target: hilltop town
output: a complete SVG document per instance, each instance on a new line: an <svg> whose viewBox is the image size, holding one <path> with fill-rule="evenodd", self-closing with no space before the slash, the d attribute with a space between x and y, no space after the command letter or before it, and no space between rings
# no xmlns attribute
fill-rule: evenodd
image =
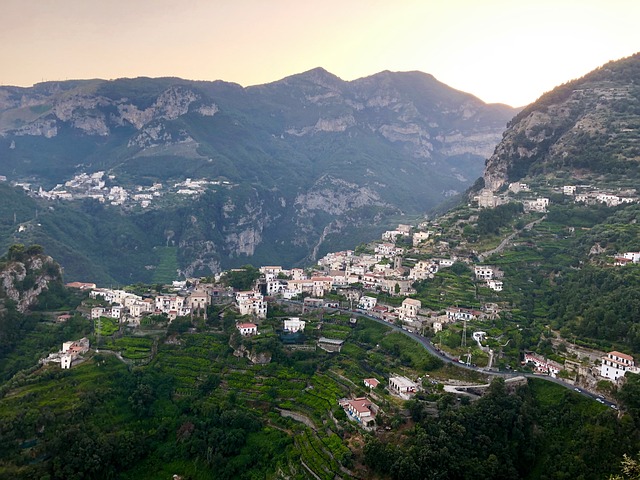
<svg viewBox="0 0 640 480"><path fill-rule="evenodd" d="M617 384L627 371L638 372L633 356L617 351L600 351L583 347L547 328L541 335L545 349L509 350L509 343L524 329L513 322L504 322L521 314L510 293L511 279L499 261L495 264L488 260L499 258L503 252L523 244L518 235L543 227L551 199L536 194L553 192L555 197L578 203L599 202L609 207L636 202L635 192L626 190L623 197L594 188L566 186L537 190L524 183L510 184L507 193L492 199L482 194L470 204L433 221L422 221L416 225L400 224L395 229L384 232L379 240L352 250L326 253L314 267L289 269L267 264L251 271L247 268L236 269L207 278L194 278L174 282L161 293L135 293L130 289L97 288L94 284L74 282L67 286L90 291L85 313L95 322L110 318L120 326L135 329L161 319L170 324L181 318L207 318L213 305L227 305L235 308L237 333L243 338L261 335L269 309L298 308L298 314L283 318L279 330L288 335L305 332L305 322L299 316L316 312L349 312L379 320L430 340L443 357L482 371L515 370L556 377L584 389L606 395L609 391L601 381ZM491 245L474 243L468 227L478 223L483 211L509 204L521 207L524 220L511 227ZM602 248L591 260L614 268L640 263L640 252L622 251L611 255ZM288 337L288 344L340 351L344 340L320 333L314 337ZM239 289L231 277L242 275L251 277ZM315 328L320 329L323 321L307 317ZM347 410L356 415L359 408L345 404ZM576 230L569 226L567 231L571 237ZM419 384L411 383L413 393ZM274 327L270 326L263 331L272 332Z"/></svg>

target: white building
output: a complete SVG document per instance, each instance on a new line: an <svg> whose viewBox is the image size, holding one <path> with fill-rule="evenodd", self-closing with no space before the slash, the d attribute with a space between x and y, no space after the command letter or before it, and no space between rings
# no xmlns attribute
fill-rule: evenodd
<svg viewBox="0 0 640 480"><path fill-rule="evenodd" d="M421 307L421 303L420 300L413 299L409 298L405 298L401 306L397 310L399 320L404 321L408 321L415 320Z"/></svg>
<svg viewBox="0 0 640 480"><path fill-rule="evenodd" d="M377 298L369 296L362 296L359 301L358 306L361 309L366 310L370 310L374 308L376 306L377 302Z"/></svg>
<svg viewBox="0 0 640 480"><path fill-rule="evenodd" d="M535 367L535 373L546 374L556 379L557 374L562 370L562 366L558 363L540 356L536 355L532 353L525 353L524 358L524 363L532 363Z"/></svg>
<svg viewBox="0 0 640 480"><path fill-rule="evenodd" d="M602 357L601 370L600 372L601 376L610 380L616 381L625 375L627 371L635 373L639 370L635 367L635 363L633 357L629 355L615 351L611 351Z"/></svg>
<svg viewBox="0 0 640 480"><path fill-rule="evenodd" d="M418 280L429 278L439 271L439 263L436 261L418 261L411 270L410 268L409 279Z"/></svg>
<svg viewBox="0 0 640 480"><path fill-rule="evenodd" d="M306 322L297 317L293 317L285 320L284 319L284 323L283 327L285 331L291 333L302 332L305 328Z"/></svg>
<svg viewBox="0 0 640 480"><path fill-rule="evenodd" d="M576 194L577 187L575 186L574 186L567 185L563 186L563 194L566 195L572 196Z"/></svg>
<svg viewBox="0 0 640 480"><path fill-rule="evenodd" d="M259 318L266 318L267 312L267 303L264 299L263 295L254 291L248 292L237 292L236 297L236 302L238 306L239 312L242 315L254 315Z"/></svg>
<svg viewBox="0 0 640 480"><path fill-rule="evenodd" d="M407 378L403 376L395 376L389 378L389 390L394 393L405 399L410 398L417 390L417 385L413 382Z"/></svg>
<svg viewBox="0 0 640 480"><path fill-rule="evenodd" d="M311 277L312 287L312 295L315 297L322 298L326 293L330 292L333 287L333 281L332 277Z"/></svg>
<svg viewBox="0 0 640 480"><path fill-rule="evenodd" d="M634 263L640 263L640 252L627 252L622 254L622 257L632 261Z"/></svg>
<svg viewBox="0 0 640 480"><path fill-rule="evenodd" d="M492 279L488 280L487 281L487 286L491 289L495 291L499 292L503 290L503 282L498 280Z"/></svg>
<svg viewBox="0 0 640 480"><path fill-rule="evenodd" d="M474 268L475 278L478 280L489 280L493 279L494 275L494 268L490 266L475 266Z"/></svg>
<svg viewBox="0 0 640 480"><path fill-rule="evenodd" d="M245 336L249 336L256 335L257 333L257 325L252 323L240 323L236 324L236 326L241 335Z"/></svg>

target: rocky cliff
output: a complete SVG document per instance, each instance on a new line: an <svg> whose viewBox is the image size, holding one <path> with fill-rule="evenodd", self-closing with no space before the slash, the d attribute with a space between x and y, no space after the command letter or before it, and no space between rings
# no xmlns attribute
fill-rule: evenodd
<svg viewBox="0 0 640 480"><path fill-rule="evenodd" d="M630 57L607 64L581 78L559 86L519 113L510 123L495 151L488 161L484 175L485 188L496 192L508 183L521 179L528 175L566 173L578 178L589 178L605 175L623 175L628 178L640 178L640 53Z"/></svg>
<svg viewBox="0 0 640 480"><path fill-rule="evenodd" d="M60 266L50 257L33 251L16 255L14 245L14 254L9 256L3 263L0 269L0 302L3 298L14 302L16 310L21 313L25 313L36 302L39 295L48 288L50 282L61 280Z"/></svg>
<svg viewBox="0 0 640 480"><path fill-rule="evenodd" d="M56 228L43 220L38 241L61 260L70 279L81 278L78 262L69 262L72 252L64 252L60 235L74 236L75 255L100 264L114 281L149 280L160 261L152 248L164 245L177 248L178 271L184 275L205 273L245 263L265 261L292 264L312 259L330 245L340 248L371 238L373 217L379 220L381 230L388 215L421 214L454 193L464 191L482 172L484 164L516 110L504 105L488 105L469 94L452 89L427 74L416 72L384 72L348 83L320 68L268 84L244 88L227 82L196 82L174 78L99 80L42 83L29 88L0 87L0 176L46 189L68 182L75 174L102 171L131 190L157 182L169 186L189 178L228 182L186 203L158 202L160 211L117 212L102 220L112 228L81 228L77 222L55 220ZM145 271L132 265L140 263L109 258L113 254L145 256ZM81 208L95 221L96 209L87 201ZM53 215L47 204L39 209ZM174 232L167 242L166 231Z"/></svg>

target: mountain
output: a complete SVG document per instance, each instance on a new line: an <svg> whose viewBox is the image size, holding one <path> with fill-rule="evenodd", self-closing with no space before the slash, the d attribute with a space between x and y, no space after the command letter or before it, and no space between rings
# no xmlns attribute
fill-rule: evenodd
<svg viewBox="0 0 640 480"><path fill-rule="evenodd" d="M197 82L175 78L66 81L37 84L30 88L0 87L0 174L34 191L57 192L46 201L36 198L31 213L20 218L6 208L0 223L14 228L0 239L0 246L36 241L61 260L69 280L101 271L103 281L152 281L164 267L171 279L178 269L182 275L205 274L249 262L298 263L316 258L319 253L355 244L375 236L399 215L420 215L446 198L465 189L482 173L483 163L498 141L506 123L518 111L505 105L486 104L469 94L455 90L421 72L386 72L347 82L319 68L271 83L246 88L227 82ZM77 179L96 177L92 187L73 194L81 202L66 202ZM152 197L145 204L132 198Z"/></svg>
<svg viewBox="0 0 640 480"><path fill-rule="evenodd" d="M637 186L640 175L640 53L623 59L610 62L579 79L568 82L543 95L535 102L524 109L509 123L501 141L488 161L484 175L485 188L495 192L512 182L519 180L527 176L563 174L575 179L591 180L606 177L610 180L619 179Z"/></svg>

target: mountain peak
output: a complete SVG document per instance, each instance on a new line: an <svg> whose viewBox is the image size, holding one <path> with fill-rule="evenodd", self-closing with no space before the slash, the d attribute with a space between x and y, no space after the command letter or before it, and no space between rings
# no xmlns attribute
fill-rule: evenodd
<svg viewBox="0 0 640 480"><path fill-rule="evenodd" d="M337 76L329 72L325 69L321 67L316 67L316 68L297 74L286 77L279 81L288 84L292 82L301 81L307 82L323 87L332 89L344 85L346 82Z"/></svg>

